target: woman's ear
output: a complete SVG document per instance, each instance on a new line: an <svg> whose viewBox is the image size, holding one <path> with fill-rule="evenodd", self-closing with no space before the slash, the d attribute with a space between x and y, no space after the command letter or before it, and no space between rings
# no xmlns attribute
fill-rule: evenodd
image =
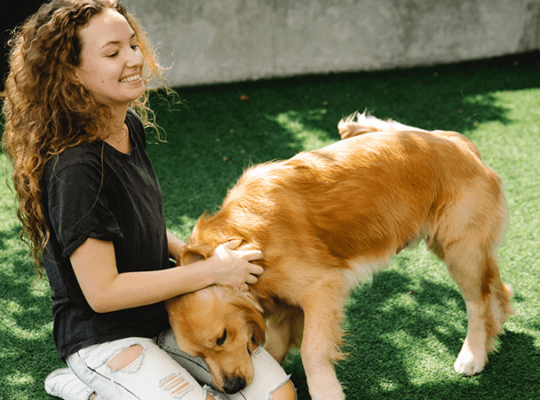
<svg viewBox="0 0 540 400"><path fill-rule="evenodd" d="M76 66L69 64L68 65L68 70L69 68L68 77L73 84L80 85L84 86L81 79L79 74L79 70Z"/></svg>

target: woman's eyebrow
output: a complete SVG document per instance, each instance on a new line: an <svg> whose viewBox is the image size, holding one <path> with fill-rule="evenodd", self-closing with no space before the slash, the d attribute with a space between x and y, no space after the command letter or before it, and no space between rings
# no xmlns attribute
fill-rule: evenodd
<svg viewBox="0 0 540 400"><path fill-rule="evenodd" d="M120 45L121 43L121 41L116 40L114 41L110 41L103 45L101 48L102 49L108 46L115 45ZM136 34L134 33L130 38L129 40L131 41L132 40L135 38L136 38Z"/></svg>

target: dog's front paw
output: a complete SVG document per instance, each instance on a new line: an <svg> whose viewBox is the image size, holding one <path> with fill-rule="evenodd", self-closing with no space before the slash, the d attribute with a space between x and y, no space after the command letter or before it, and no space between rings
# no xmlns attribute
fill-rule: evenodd
<svg viewBox="0 0 540 400"><path fill-rule="evenodd" d="M485 351L474 352L464 347L460 352L456 361L454 365L454 369L460 374L469 375L474 375L480 373L483 369L487 362L487 355Z"/></svg>
<svg viewBox="0 0 540 400"><path fill-rule="evenodd" d="M310 395L313 400L345 400L345 396L340 386L335 388L326 388L321 391L317 389L313 390L310 389Z"/></svg>
<svg viewBox="0 0 540 400"><path fill-rule="evenodd" d="M344 400L345 396L342 387L334 374L330 374L326 375L322 374L317 376L313 379L308 379L308 384L310 395L312 400Z"/></svg>

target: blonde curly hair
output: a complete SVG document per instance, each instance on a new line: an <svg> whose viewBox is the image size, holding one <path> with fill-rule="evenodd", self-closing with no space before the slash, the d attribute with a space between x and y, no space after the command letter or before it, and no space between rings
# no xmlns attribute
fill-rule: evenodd
<svg viewBox="0 0 540 400"><path fill-rule="evenodd" d="M162 70L145 33L135 18L130 14L115 0L54 0L45 4L20 27L14 31L10 40L9 74L6 81L3 109L5 120L3 139L3 148L13 166L12 178L18 202L17 216L22 224L21 239L29 245L36 270L41 278L43 265L42 255L50 234L42 209L40 183L46 162L69 147L104 139L109 135L107 121L112 114L109 106L99 103L83 85L76 79L75 72L81 61L82 40L79 32L92 18L108 8L115 10L125 17L137 36L137 42L144 59L144 80L146 85L156 80L163 85ZM131 104L141 117L145 125L155 126L150 120L152 113L147 104L148 96L148 92Z"/></svg>

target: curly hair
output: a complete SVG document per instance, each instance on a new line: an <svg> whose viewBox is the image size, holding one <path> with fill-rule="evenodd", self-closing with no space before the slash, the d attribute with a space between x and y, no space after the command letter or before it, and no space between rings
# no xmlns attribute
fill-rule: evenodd
<svg viewBox="0 0 540 400"><path fill-rule="evenodd" d="M107 121L112 114L110 107L105 104L100 104L76 78L75 71L81 62L82 41L79 32L92 18L108 8L115 10L125 17L137 37L138 45L144 59L144 85L156 80L163 84L162 71L145 33L135 18L130 14L115 0L53 0L45 4L20 27L14 31L9 43L10 48L9 71L5 86L5 98L3 108L5 123L3 138L3 148L13 166L12 178L19 206L16 214L22 225L20 237L30 248L36 270L42 276L43 262L42 255L50 234L41 206L40 182L47 161L67 148L83 143L106 139L109 134ZM148 92L131 104L141 117L145 126L155 126L148 118L153 115L147 104Z"/></svg>

